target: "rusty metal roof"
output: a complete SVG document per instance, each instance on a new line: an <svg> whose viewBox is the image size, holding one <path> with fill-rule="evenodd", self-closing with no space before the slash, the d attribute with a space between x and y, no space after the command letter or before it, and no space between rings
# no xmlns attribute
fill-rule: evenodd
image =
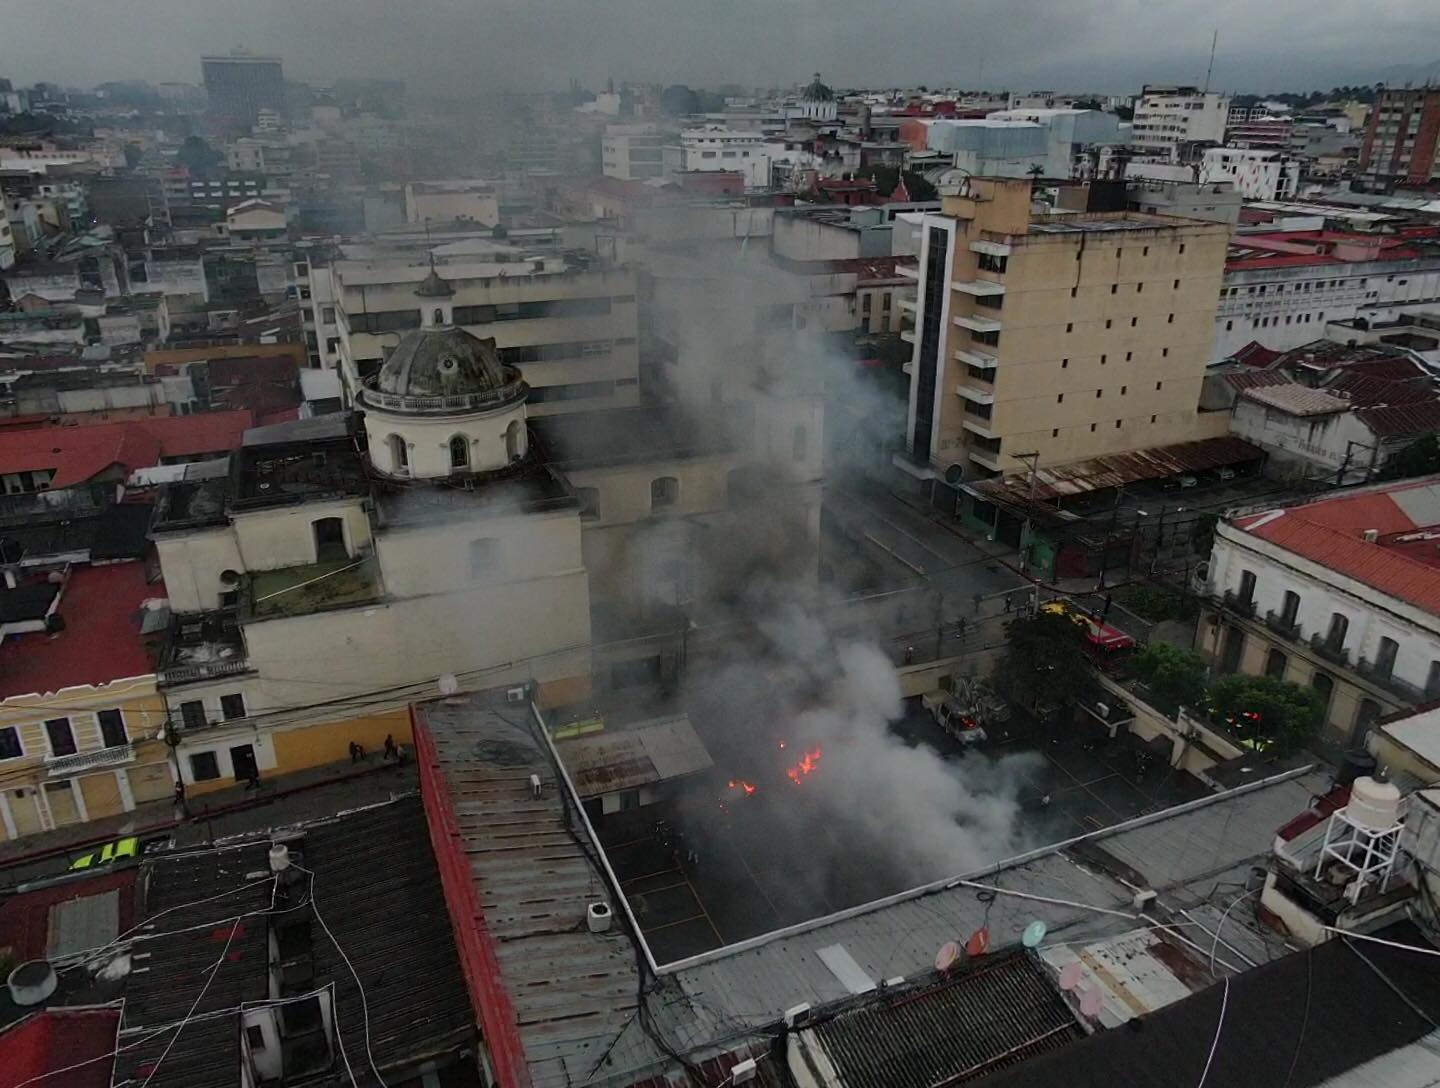
<svg viewBox="0 0 1440 1088"><path fill-rule="evenodd" d="M624 728L557 741L557 747L579 794L586 798L677 778L710 768L713 762L686 715L639 722Z"/></svg>
<svg viewBox="0 0 1440 1088"><path fill-rule="evenodd" d="M1177 475L1233 465L1260 458L1265 455L1259 447L1234 436L1221 436L1212 438L1042 467L1035 473L1034 500L1041 502ZM976 483L973 491L987 499L1027 505L1031 489L1029 473L1016 473Z"/></svg>

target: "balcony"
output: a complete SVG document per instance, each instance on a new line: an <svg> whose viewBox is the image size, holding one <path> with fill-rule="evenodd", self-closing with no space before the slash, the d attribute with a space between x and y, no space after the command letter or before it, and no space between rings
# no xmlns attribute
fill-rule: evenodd
<svg viewBox="0 0 1440 1088"><path fill-rule="evenodd" d="M1223 595L1222 600L1224 607L1243 616L1254 617L1256 610L1256 603L1253 598L1244 598L1237 592L1233 590L1226 590Z"/></svg>
<svg viewBox="0 0 1440 1088"><path fill-rule="evenodd" d="M908 329L902 329L899 334L901 340L914 345L916 342L915 332L913 328Z"/></svg>
<svg viewBox="0 0 1440 1088"><path fill-rule="evenodd" d="M913 316L917 313L917 299L909 297L901 297L898 300L900 310Z"/></svg>
<svg viewBox="0 0 1440 1088"><path fill-rule="evenodd" d="M122 766L133 762L136 757L135 749L132 743L108 747L97 751L45 759L45 764L48 774L53 777L64 777L89 771Z"/></svg>
<svg viewBox="0 0 1440 1088"><path fill-rule="evenodd" d="M991 297L1004 295L1006 289L1004 284L986 280L974 280L970 281L952 281L951 286L952 290L976 297Z"/></svg>
<svg viewBox="0 0 1440 1088"><path fill-rule="evenodd" d="M179 615L173 618L158 664L157 680L160 686L172 686L246 674L253 671L247 658L244 640L234 608L229 607L203 613Z"/></svg>
<svg viewBox="0 0 1440 1088"><path fill-rule="evenodd" d="M1349 651L1339 643L1325 636L1317 634L1311 637L1310 642L1311 649L1320 657L1335 664L1348 667L1350 663Z"/></svg>
<svg viewBox="0 0 1440 1088"><path fill-rule="evenodd" d="M897 264L895 268L896 273L901 276L918 281L919 275L918 265L901 264Z"/></svg>
<svg viewBox="0 0 1440 1088"><path fill-rule="evenodd" d="M1000 437L989 428L992 421L988 420L981 421L966 413L962 419L962 426L968 431L984 439L996 440Z"/></svg>
<svg viewBox="0 0 1440 1088"><path fill-rule="evenodd" d="M1273 632L1291 641L1301 641L1301 629L1298 623L1273 610L1268 610L1265 619L1266 626Z"/></svg>
<svg viewBox="0 0 1440 1088"><path fill-rule="evenodd" d="M955 315L952 320L955 325L975 332L986 333L998 333L1003 329L1000 321L994 319L971 314Z"/></svg>
<svg viewBox="0 0 1440 1088"><path fill-rule="evenodd" d="M990 388L983 388L965 382L956 386L955 393L962 398L978 403L990 405L994 403L994 391Z"/></svg>
<svg viewBox="0 0 1440 1088"><path fill-rule="evenodd" d="M1423 688L1395 676L1392 669L1380 669L1377 664L1362 657L1355 663L1355 671L1374 685L1381 688L1402 702L1412 705L1417 705L1435 699L1440 693L1427 693Z"/></svg>
<svg viewBox="0 0 1440 1088"><path fill-rule="evenodd" d="M998 357L972 348L958 349L953 352L954 358L958 361L984 369L994 369L998 364Z"/></svg>
<svg viewBox="0 0 1440 1088"><path fill-rule="evenodd" d="M989 451L976 446L969 446L967 453L971 461L987 469L997 472L1001 471L1001 455L999 451Z"/></svg>
<svg viewBox="0 0 1440 1088"><path fill-rule="evenodd" d="M247 674L253 670L248 661L242 658L237 659L181 664L163 667L159 670L158 679L161 686L169 686Z"/></svg>

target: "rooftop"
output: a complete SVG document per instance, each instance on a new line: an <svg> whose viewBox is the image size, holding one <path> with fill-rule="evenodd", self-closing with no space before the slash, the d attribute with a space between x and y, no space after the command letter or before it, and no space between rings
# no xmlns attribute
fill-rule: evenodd
<svg viewBox="0 0 1440 1088"><path fill-rule="evenodd" d="M117 1033L120 1015L115 1008L87 1008L83 1009L52 1009L39 1012L0 1032L0 1084L7 1088L42 1082L46 1088L110 1088L112 1063L102 1059L118 1046Z"/></svg>
<svg viewBox="0 0 1440 1088"><path fill-rule="evenodd" d="M1440 476L1430 476L1343 491L1318 501L1234 518L1227 524L1238 532L1260 539L1331 571L1430 613L1440 615L1440 558L1432 538L1440 527ZM1372 530L1378 534L1374 541L1366 541L1365 533Z"/></svg>
<svg viewBox="0 0 1440 1088"><path fill-rule="evenodd" d="M1215 224L1169 216L1126 212L1086 212L1032 217L1029 226L1029 233L1058 234L1100 232L1117 232L1204 227L1214 227Z"/></svg>
<svg viewBox="0 0 1440 1088"><path fill-rule="evenodd" d="M1350 410L1351 404L1347 399L1294 382L1256 385L1241 391L1241 397L1292 416L1313 417L1343 413Z"/></svg>
<svg viewBox="0 0 1440 1088"><path fill-rule="evenodd" d="M233 460L230 510L235 511L279 505L294 504L316 499L360 496L368 493L369 486L363 463L352 434L354 419L348 414L322 416L247 430L240 453Z"/></svg>
<svg viewBox="0 0 1440 1088"><path fill-rule="evenodd" d="M344 558L277 569L250 572L242 576L242 597L246 620L263 620L349 607L378 600L382 593L378 561L372 556Z"/></svg>
<svg viewBox="0 0 1440 1088"><path fill-rule="evenodd" d="M557 748L580 795L587 798L675 779L710 768L714 763L687 717L679 715L634 723L622 728L577 735L563 739L556 735Z"/></svg>
<svg viewBox="0 0 1440 1088"><path fill-rule="evenodd" d="M147 602L165 598L164 583L147 581L144 563L124 562L71 569L57 611L66 620L63 630L12 635L0 642L0 698L54 693L73 686L94 686L153 673L153 665L141 638L141 621Z"/></svg>

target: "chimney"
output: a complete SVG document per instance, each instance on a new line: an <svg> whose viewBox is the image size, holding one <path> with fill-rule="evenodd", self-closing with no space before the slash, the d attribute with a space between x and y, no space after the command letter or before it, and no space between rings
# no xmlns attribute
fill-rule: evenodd
<svg viewBox="0 0 1440 1088"><path fill-rule="evenodd" d="M1363 541L1370 543L1377 543L1379 534L1377 529L1367 529L1363 531Z"/></svg>

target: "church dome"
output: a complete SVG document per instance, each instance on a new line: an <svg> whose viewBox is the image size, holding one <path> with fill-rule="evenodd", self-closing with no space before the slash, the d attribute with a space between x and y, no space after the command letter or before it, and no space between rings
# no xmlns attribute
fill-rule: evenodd
<svg viewBox="0 0 1440 1088"><path fill-rule="evenodd" d="M445 298L452 297L455 293L454 289L448 281L441 277L433 265L428 274L415 289L415 295L424 298Z"/></svg>
<svg viewBox="0 0 1440 1088"><path fill-rule="evenodd" d="M834 91L821 81L820 74L816 73L813 80L805 89L803 93L804 100L816 102L830 102L834 100Z"/></svg>
<svg viewBox="0 0 1440 1088"><path fill-rule="evenodd" d="M456 326L436 326L410 330L405 333L386 359L372 387L383 407L388 397L421 398L468 398L479 408L487 399L502 402L525 393L519 370L500 361L493 338L481 339Z"/></svg>

